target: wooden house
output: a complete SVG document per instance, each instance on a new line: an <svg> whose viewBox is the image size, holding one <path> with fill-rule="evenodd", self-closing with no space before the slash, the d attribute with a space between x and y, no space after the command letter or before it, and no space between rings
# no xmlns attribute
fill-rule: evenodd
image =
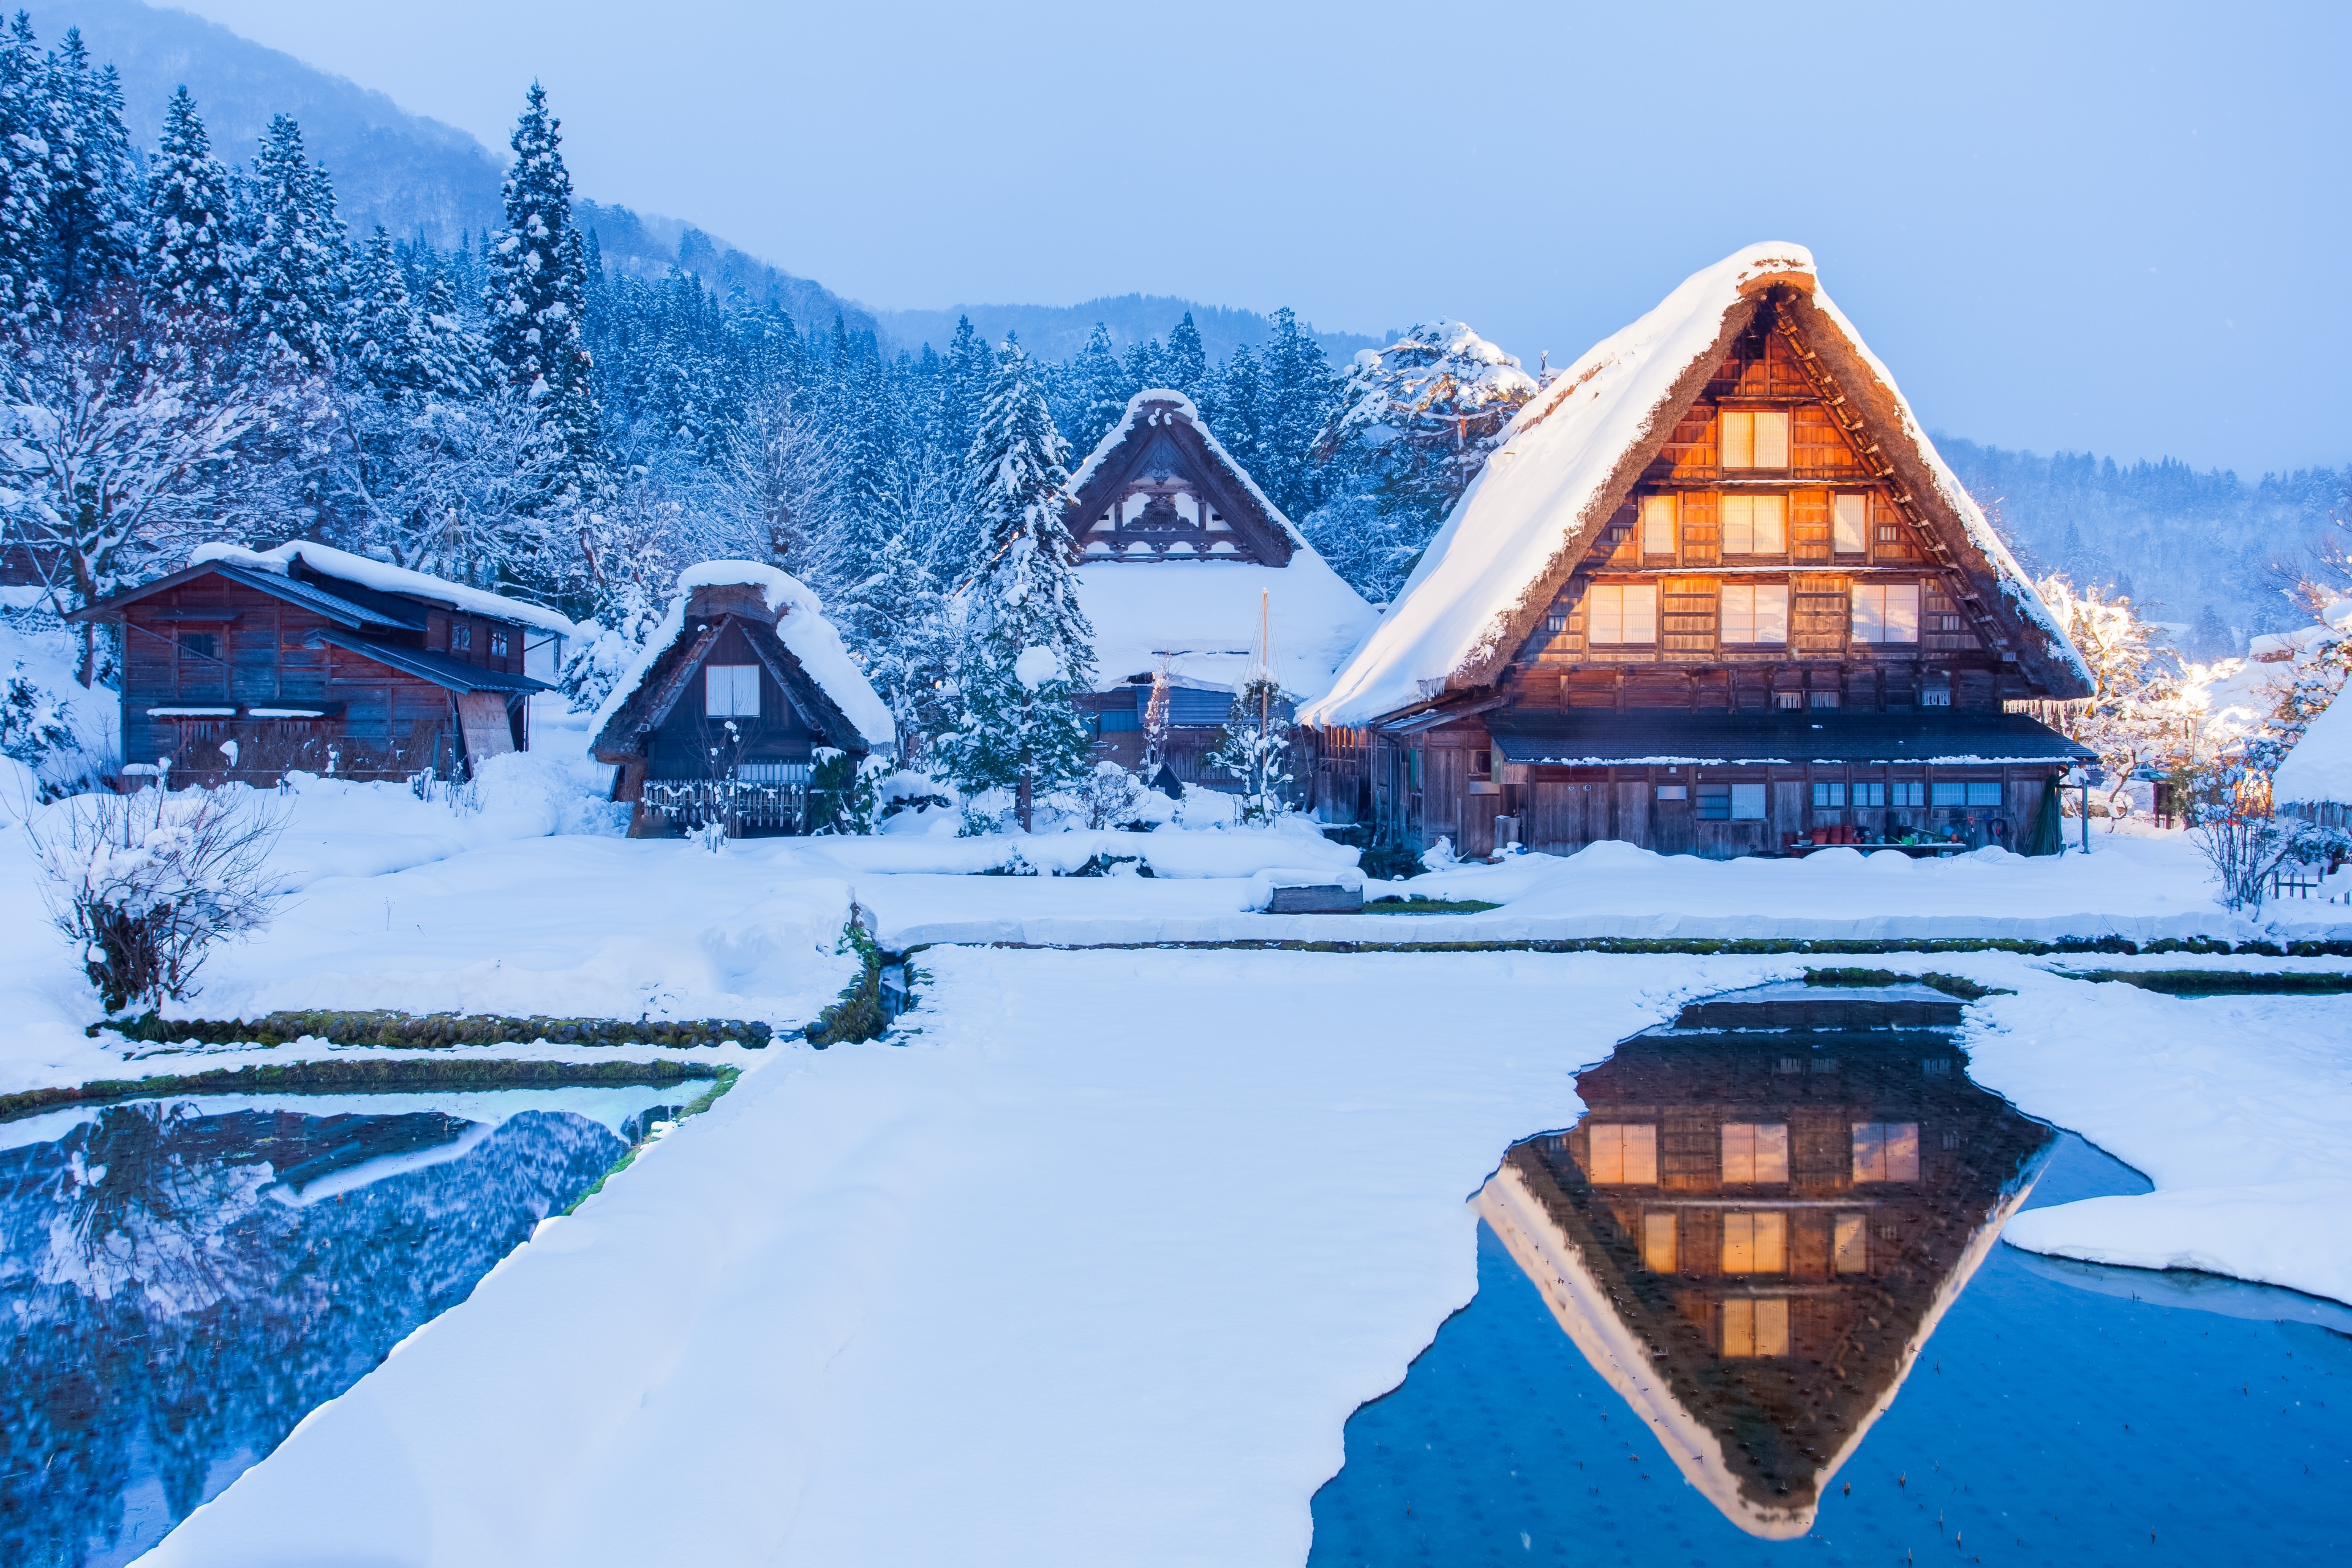
<svg viewBox="0 0 2352 1568"><path fill-rule="evenodd" d="M1657 1437L1688 1480L1741 1529L1767 1539L1794 1539L1811 1527L1821 1490L1896 1395L1941 1315L1960 1294L2026 1192L2053 1133L1972 1083L1947 1034L1880 1028L1844 1032L1663 1033L1634 1037L1577 1081L1589 1112L1574 1129L1515 1147L1476 1205L1573 1342Z"/></svg>
<svg viewBox="0 0 2352 1568"><path fill-rule="evenodd" d="M528 695L550 688L524 672L530 649L554 651L573 626L559 613L327 547L299 542L263 552L218 544L199 548L185 569L88 605L68 618L115 622L121 629L122 747L127 763L146 767L166 763L173 781L273 783L289 768L360 778L400 778L425 771L457 777L488 757L528 747Z"/></svg>
<svg viewBox="0 0 2352 1568"><path fill-rule="evenodd" d="M1370 820L1417 848L1443 837L1474 855L1510 841L1562 853L1602 838L1717 858L1785 851L1808 840L1872 844L1908 838L2021 846L2054 777L2090 754L2036 720L2029 710L2089 695L2089 673L2021 569L1937 455L1888 374L1823 292L1801 247L1755 246L1690 279L1654 311L1587 353L1532 399L1432 544L1406 592L1303 719L1318 730L1317 809L1328 819Z"/></svg>
<svg viewBox="0 0 2352 1568"><path fill-rule="evenodd" d="M815 595L784 572L748 561L705 562L683 573L669 613L635 663L616 685L593 721L593 754L616 769L612 798L633 805L632 837L663 837L715 822L739 837L810 832L814 771L828 751L852 759L895 754L895 729L888 710L850 658Z"/></svg>
<svg viewBox="0 0 2352 1568"><path fill-rule="evenodd" d="M1228 717L1234 693L1253 668L1262 605L1273 626L1273 671L1294 704L1323 694L1336 668L1378 618L1371 607L1330 568L1214 437L1190 399L1175 390L1142 391L1072 477L1066 522L1076 552L1079 601L1094 630L1097 689L1078 700L1097 728L1097 756L1134 767L1143 760L1145 714L1155 678L1167 671L1171 728L1165 760L1183 783L1204 782L1200 763Z"/></svg>

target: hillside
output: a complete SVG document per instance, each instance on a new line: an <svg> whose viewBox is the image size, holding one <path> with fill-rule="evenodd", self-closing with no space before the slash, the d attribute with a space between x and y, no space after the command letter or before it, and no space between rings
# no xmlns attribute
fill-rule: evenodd
<svg viewBox="0 0 2352 1568"><path fill-rule="evenodd" d="M959 316L967 316L984 336L997 341L1012 331L1032 353L1052 361L1072 358L1084 347L1097 321L1105 324L1118 347L1164 336L1190 310L1212 361L1221 360L1244 344L1255 350L1271 337L1271 322L1265 315L1251 310L1203 304L1177 297L1137 294L1099 298L1064 307L1031 305L958 305L938 310L875 310L874 315L887 341L905 347L944 343L952 336ZM1394 342L1393 334L1379 338L1338 331L1316 331L1316 336L1335 363L1343 363L1360 350Z"/></svg>

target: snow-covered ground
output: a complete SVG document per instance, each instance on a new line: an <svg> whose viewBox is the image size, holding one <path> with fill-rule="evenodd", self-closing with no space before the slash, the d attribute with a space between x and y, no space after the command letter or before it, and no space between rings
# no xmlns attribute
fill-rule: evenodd
<svg viewBox="0 0 2352 1568"><path fill-rule="evenodd" d="M764 1052L735 1090L536 1239L164 1542L157 1564L740 1563L1299 1563L1308 1542L1310 1497L1339 1464L1348 1413L1391 1386L1475 1285L1474 1194L1510 1142L1576 1119L1572 1071L1690 996L1794 974L1796 958L933 951L928 997L897 1044ZM2047 960L1972 953L1892 963L1962 972L2018 992L1976 1008L1970 1041L1978 1079L2088 1134L2156 1176L2156 1195L2055 1206L2028 1217L2107 1257L2139 1229L2116 1205L2174 1204L2175 1184L2235 1184L2236 1232L2200 1241L2199 1266L2246 1268L2303 1250L2306 1289L2349 1251L2340 1195L2352 1131L2342 1060L2352 1001L2195 1004L2055 978Z"/></svg>

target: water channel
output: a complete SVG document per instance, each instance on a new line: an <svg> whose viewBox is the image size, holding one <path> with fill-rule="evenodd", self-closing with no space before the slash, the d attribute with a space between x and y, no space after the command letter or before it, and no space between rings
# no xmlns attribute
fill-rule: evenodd
<svg viewBox="0 0 2352 1568"><path fill-rule="evenodd" d="M562 1211L610 1168L648 1121L707 1086L664 1086L354 1095L163 1099L65 1110L0 1124L0 1327L7 1343L0 1417L0 1562L22 1568L92 1568L130 1561L271 1450L308 1412L348 1388L415 1328L455 1305L546 1215Z"/></svg>
<svg viewBox="0 0 2352 1568"><path fill-rule="evenodd" d="M2019 1208L2148 1188L2145 1179L2079 1139L2033 1121L1971 1082L1951 1030L1949 1000L1883 993L1896 1012L1806 1017L1785 990L1692 1010L1579 1076L1587 1115L1572 1129L1517 1145L1479 1195L1478 1289L1394 1391L1350 1418L1343 1468L1315 1498L1312 1564L2014 1563L2059 1564L2352 1560L2352 1307L2206 1277L2106 1268L2037 1258L1998 1243L2000 1226Z"/></svg>

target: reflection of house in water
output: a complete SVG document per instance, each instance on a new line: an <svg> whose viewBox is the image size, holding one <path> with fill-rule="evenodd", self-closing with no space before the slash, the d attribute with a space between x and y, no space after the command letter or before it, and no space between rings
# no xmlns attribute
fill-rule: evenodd
<svg viewBox="0 0 2352 1568"><path fill-rule="evenodd" d="M1578 1080L1589 1114L1574 1129L1515 1147L1476 1205L1586 1357L1654 1429L1685 1476L1741 1528L1762 1537L1796 1537L1811 1526L1820 1489L1893 1398L1943 1311L1965 1286L2023 1194L2052 1133L1969 1081L1952 1037L1936 1029L1853 1026L1728 1032L1664 1029L1633 1038ZM1815 1013L1843 1008L1848 1026L1954 1006L1918 987L1811 1004ZM1732 1023L1721 1003L1704 1008L1706 1023Z"/></svg>

